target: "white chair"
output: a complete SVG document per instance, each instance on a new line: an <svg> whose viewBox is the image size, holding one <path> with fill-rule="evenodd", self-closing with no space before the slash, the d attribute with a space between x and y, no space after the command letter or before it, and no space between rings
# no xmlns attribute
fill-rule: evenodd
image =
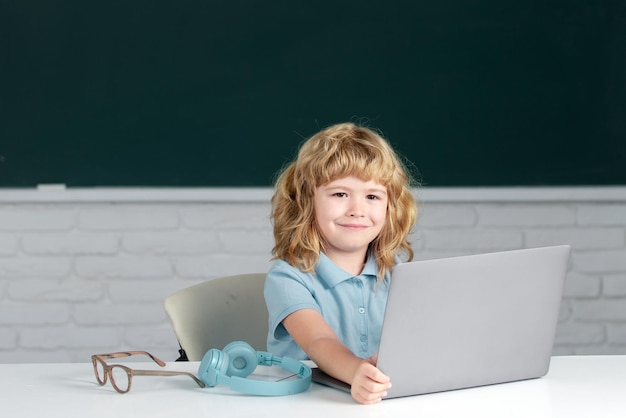
<svg viewBox="0 0 626 418"><path fill-rule="evenodd" d="M221 349L231 341L245 341L258 351L266 351L266 343L268 328L268 314L263 294L263 289L266 273L253 273L217 278L183 289L167 297L164 302L164 308L171 322L181 348L181 360L200 361L207 351L213 348Z"/></svg>

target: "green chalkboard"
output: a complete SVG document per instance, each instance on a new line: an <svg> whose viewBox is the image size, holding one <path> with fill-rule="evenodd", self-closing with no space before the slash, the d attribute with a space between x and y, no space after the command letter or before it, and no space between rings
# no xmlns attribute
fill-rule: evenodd
<svg viewBox="0 0 626 418"><path fill-rule="evenodd" d="M157 0L89 1L0 0L0 188L30 187L44 183L64 183L69 187L114 186L270 186L276 171L292 158L302 140L326 125L351 119L378 128L405 157L414 163L422 183L429 186L551 185L626 185L626 1L598 0L526 1L416 1L326 0L256 1Z"/></svg>

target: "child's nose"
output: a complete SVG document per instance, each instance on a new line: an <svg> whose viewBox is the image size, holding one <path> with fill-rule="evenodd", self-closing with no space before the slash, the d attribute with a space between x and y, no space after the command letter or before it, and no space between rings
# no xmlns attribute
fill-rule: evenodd
<svg viewBox="0 0 626 418"><path fill-rule="evenodd" d="M360 217L364 215L362 202L357 201L353 201L349 209L349 216L354 217Z"/></svg>

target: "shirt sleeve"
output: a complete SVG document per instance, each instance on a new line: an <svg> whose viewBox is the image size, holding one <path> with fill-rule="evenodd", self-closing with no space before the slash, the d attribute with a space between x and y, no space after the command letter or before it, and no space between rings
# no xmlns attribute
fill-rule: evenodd
<svg viewBox="0 0 626 418"><path fill-rule="evenodd" d="M311 275L303 272L291 266L283 260L277 260L267 274L264 289L264 294L269 316L268 321L269 326L268 341L268 346L274 346L280 342L288 342L292 340L281 322L292 313L302 309L313 309L320 312L320 308L315 300L312 289L310 285Z"/></svg>

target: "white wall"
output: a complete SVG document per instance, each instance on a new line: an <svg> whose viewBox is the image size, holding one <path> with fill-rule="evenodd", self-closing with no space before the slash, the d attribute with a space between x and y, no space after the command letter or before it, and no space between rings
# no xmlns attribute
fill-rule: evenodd
<svg viewBox="0 0 626 418"><path fill-rule="evenodd" d="M269 217L269 189L106 189L52 190L0 190L0 362L87 362L91 353L143 348L169 361L176 359L178 346L162 306L163 299L174 291L217 276L266 270L269 266L272 238ZM554 354L626 353L626 187L608 188L421 189L416 193L422 208L414 237L415 258L422 259L566 243L573 246Z"/></svg>

